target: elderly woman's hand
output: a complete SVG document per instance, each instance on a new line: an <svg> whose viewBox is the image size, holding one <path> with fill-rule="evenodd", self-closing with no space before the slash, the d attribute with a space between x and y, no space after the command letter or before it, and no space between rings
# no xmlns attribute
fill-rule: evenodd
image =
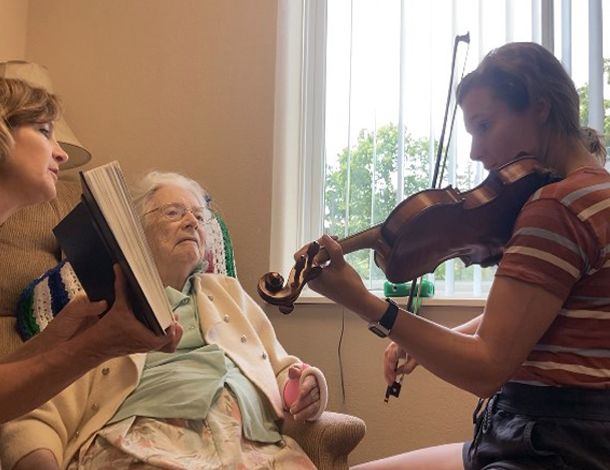
<svg viewBox="0 0 610 470"><path fill-rule="evenodd" d="M303 364L298 364L290 367L288 371L289 380L294 380L298 385L298 391L295 400L289 405L289 411L293 418L298 421L310 419L316 415L322 405L320 399L321 395L319 385L314 375L308 375L300 382L301 377L307 365Z"/></svg>

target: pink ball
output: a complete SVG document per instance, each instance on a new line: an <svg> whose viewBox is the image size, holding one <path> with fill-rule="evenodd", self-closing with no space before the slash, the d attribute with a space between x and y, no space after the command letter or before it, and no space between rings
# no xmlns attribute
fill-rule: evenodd
<svg viewBox="0 0 610 470"><path fill-rule="evenodd" d="M289 379L286 384L284 391L284 399L286 404L289 409L296 400L298 396L300 383L299 379Z"/></svg>
<svg viewBox="0 0 610 470"><path fill-rule="evenodd" d="M284 401L287 407L290 408L296 400L299 394L300 378L294 379L288 379L285 385L283 393ZM302 371L303 371L310 366L306 363L302 363ZM303 377L301 374L301 378Z"/></svg>

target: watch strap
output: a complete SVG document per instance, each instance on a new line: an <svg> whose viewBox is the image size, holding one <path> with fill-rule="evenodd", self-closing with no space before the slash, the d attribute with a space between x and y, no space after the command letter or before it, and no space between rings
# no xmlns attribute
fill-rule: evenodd
<svg viewBox="0 0 610 470"><path fill-rule="evenodd" d="M368 328L375 334L381 337L386 337L389 335L398 315L399 308L395 301L389 298L385 298L388 305L387 309L378 321L369 323Z"/></svg>

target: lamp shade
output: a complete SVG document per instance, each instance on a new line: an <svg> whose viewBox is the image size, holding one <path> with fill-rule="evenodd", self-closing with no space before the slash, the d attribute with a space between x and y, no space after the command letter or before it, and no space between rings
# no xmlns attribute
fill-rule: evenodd
<svg viewBox="0 0 610 470"><path fill-rule="evenodd" d="M24 61L8 61L6 62L0 62L0 77L7 78L24 80L36 87L43 88L52 93L53 93L52 83L47 68L41 65ZM54 122L55 134L58 142L67 153L69 157L68 161L61 165L63 169L75 168L88 162L91 158L90 152L82 146L70 128L62 115Z"/></svg>

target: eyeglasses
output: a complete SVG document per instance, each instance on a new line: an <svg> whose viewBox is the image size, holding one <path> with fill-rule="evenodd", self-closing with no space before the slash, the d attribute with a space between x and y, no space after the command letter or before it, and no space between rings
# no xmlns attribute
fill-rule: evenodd
<svg viewBox="0 0 610 470"><path fill-rule="evenodd" d="M181 220L185 216L187 212L191 213L199 223L207 223L211 221L213 217L211 212L207 207L200 206L189 208L179 203L169 203L150 210L141 215L144 216L153 212L158 211L167 219L173 221Z"/></svg>

